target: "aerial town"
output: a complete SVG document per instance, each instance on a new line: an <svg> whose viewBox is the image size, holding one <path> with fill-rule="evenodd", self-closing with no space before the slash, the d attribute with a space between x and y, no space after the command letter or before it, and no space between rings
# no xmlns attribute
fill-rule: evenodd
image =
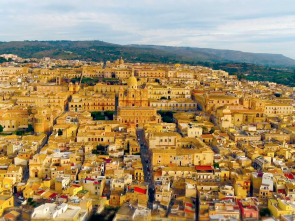
<svg viewBox="0 0 295 221"><path fill-rule="evenodd" d="M77 221L96 220L179 221L198 220L202 221L237 220L292 220L295 213L295 88L269 82L247 81L222 70L214 70L206 67L181 64L126 63L122 58L114 61L101 62L52 59L48 57L25 59L12 54L2 54L6 60L0 67L0 220L48 220Z"/></svg>

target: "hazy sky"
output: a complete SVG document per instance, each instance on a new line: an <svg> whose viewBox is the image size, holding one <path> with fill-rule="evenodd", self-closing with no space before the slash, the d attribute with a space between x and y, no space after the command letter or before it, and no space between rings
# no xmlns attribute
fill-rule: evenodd
<svg viewBox="0 0 295 221"><path fill-rule="evenodd" d="M123 44L148 44L201 47L239 50L253 52L280 53L295 59L295 0L289 0L103 0L0 0L0 41L25 40L102 40L107 42Z"/></svg>

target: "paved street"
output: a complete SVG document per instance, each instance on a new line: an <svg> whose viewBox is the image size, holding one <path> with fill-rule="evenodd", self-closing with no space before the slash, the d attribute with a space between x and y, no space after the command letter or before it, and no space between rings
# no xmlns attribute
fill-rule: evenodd
<svg viewBox="0 0 295 221"><path fill-rule="evenodd" d="M29 165L24 169L23 174L23 181L21 182L26 183L27 183L27 182L29 178ZM23 201L23 200L18 199L17 194L14 190L13 192L14 199L15 205L16 207L20 207ZM52 134L50 132L46 138L46 139L43 143L38 149L36 153L36 154L40 153L41 149L48 143L49 136Z"/></svg>
<svg viewBox="0 0 295 221"><path fill-rule="evenodd" d="M45 140L42 145L41 144L36 152L36 154L39 154L41 150L48 142L50 136L52 132L50 132L47 136ZM27 167L24 171L23 176L23 182L26 183L28 181L29 177L29 163Z"/></svg>
<svg viewBox="0 0 295 221"><path fill-rule="evenodd" d="M141 158L143 167L145 182L149 183L149 201L148 206L151 210L154 200L154 191L155 189L153 181L151 164L150 161L148 152L149 152L148 146L146 142L144 137L144 133L143 129L138 129L137 131L137 135L138 141L140 145L141 151Z"/></svg>

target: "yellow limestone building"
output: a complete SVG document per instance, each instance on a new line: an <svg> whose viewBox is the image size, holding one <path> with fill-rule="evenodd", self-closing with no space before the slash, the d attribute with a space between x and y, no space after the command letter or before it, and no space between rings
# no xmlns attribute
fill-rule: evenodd
<svg viewBox="0 0 295 221"><path fill-rule="evenodd" d="M132 72L132 76L128 80L128 85L127 89L120 88L119 93L119 105L117 114L116 118L120 123L133 124L137 127L142 126L146 123L161 123L161 117L157 114L157 110L155 108L149 107L148 100L148 91L146 88L142 89L143 88L138 88L138 83L136 78Z"/></svg>
<svg viewBox="0 0 295 221"><path fill-rule="evenodd" d="M137 79L132 75L128 80L127 84L128 84L127 90L125 90L122 88L119 89L119 107L147 107L148 105L148 89L144 88L145 89L139 89Z"/></svg>

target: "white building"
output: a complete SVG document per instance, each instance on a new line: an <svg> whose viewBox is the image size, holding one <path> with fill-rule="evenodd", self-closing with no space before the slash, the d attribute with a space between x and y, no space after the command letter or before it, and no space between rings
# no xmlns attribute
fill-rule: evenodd
<svg viewBox="0 0 295 221"><path fill-rule="evenodd" d="M60 205L58 205L54 203L46 203L34 209L34 211L31 216L31 220L45 220L43 221L52 220L60 220L67 221L74 220L83 221L87 219L87 211L81 209L80 207L76 206L71 206L65 203L63 203Z"/></svg>

